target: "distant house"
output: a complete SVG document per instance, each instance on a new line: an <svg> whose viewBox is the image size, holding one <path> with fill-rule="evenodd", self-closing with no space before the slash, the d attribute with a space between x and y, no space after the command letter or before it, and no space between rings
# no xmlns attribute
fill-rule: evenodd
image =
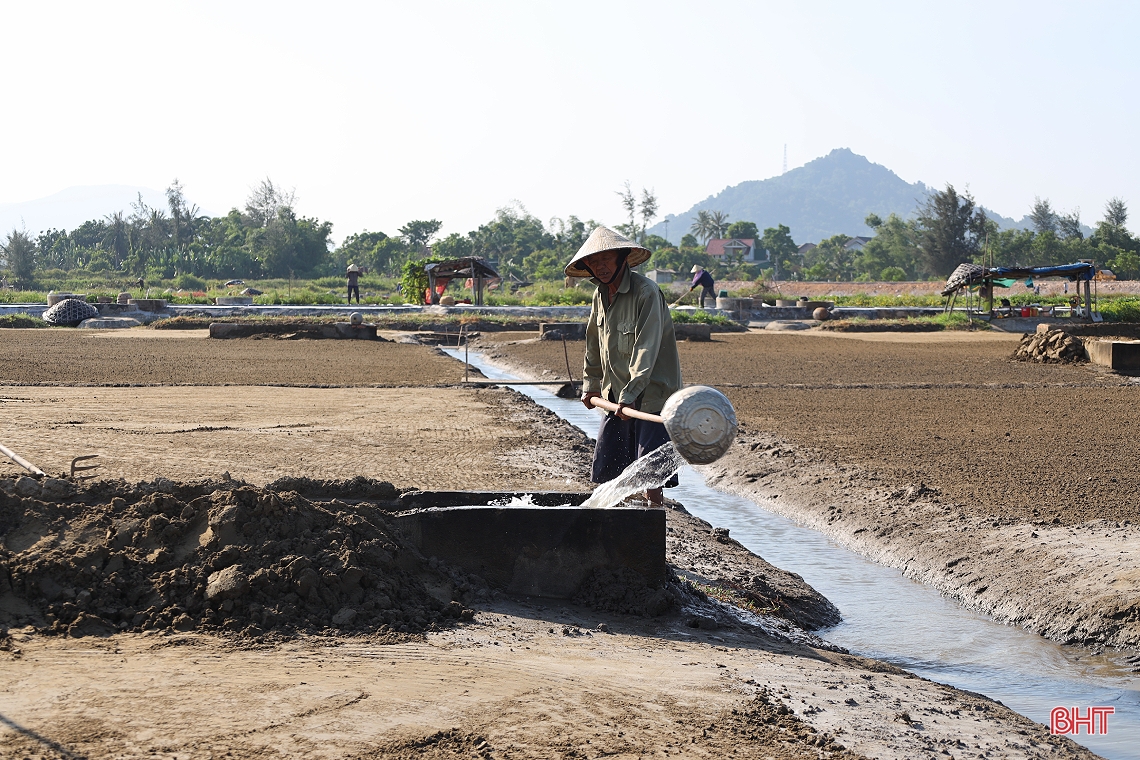
<svg viewBox="0 0 1140 760"><path fill-rule="evenodd" d="M852 251L861 251L866 244L870 242L872 238L860 236L854 236L844 246L845 250Z"/></svg>
<svg viewBox="0 0 1140 760"><path fill-rule="evenodd" d="M766 250L757 247L755 239L711 239L706 246L706 254L718 262L729 260L751 263L767 261L768 257Z"/></svg>
<svg viewBox="0 0 1140 760"><path fill-rule="evenodd" d="M799 245L797 251L800 256L805 255L819 246L813 243L806 243Z"/></svg>
<svg viewBox="0 0 1140 760"><path fill-rule="evenodd" d="M675 280L678 273L676 271L667 269L653 269L646 272L645 276L652 281L658 284L667 284L671 283Z"/></svg>

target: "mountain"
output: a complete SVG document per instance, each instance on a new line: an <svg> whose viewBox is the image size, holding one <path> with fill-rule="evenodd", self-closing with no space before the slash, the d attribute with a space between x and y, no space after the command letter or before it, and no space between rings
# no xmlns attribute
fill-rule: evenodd
<svg viewBox="0 0 1140 760"><path fill-rule="evenodd" d="M865 216L873 212L884 218L893 212L905 217L910 215L929 193L927 186L920 182L910 184L885 167L876 164L844 147L783 174L764 180L742 182L705 199L682 214L667 216L670 240L677 242L687 233L700 210L718 210L726 213L730 220L753 221L760 230L782 224L789 227L796 243L815 242L836 234L871 235L864 223ZM650 233L663 235L666 225L662 222L650 229Z"/></svg>
<svg viewBox="0 0 1140 760"><path fill-rule="evenodd" d="M836 234L869 236L873 234L863 221L872 212L885 219L891 212L905 218L913 215L933 189L921 182L908 183L890 170L842 147L784 174L764 180L744 182L703 200L682 214L666 216L667 227L664 221L650 228L649 233L659 235L677 243L687 233L700 210L725 212L731 221L753 221L760 230L784 223L797 243L816 242ZM1019 220L1005 217L983 207L988 217L996 222L1001 229L1033 229L1032 221L1028 215ZM1086 237L1093 230L1082 224Z"/></svg>
<svg viewBox="0 0 1140 760"><path fill-rule="evenodd" d="M130 204L136 201L140 192L148 205L166 209L166 199L164 193L150 188L121 185L73 186L49 196L34 200L16 203L0 204L0 237L15 229L26 229L31 235L50 228L72 230L87 220L98 220L117 211L130 212Z"/></svg>

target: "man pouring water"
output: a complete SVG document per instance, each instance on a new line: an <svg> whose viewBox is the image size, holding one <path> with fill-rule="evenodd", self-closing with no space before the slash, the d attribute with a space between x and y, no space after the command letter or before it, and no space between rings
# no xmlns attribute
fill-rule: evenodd
<svg viewBox="0 0 1140 760"><path fill-rule="evenodd" d="M594 408L590 399L600 397L619 405L602 420L592 463L591 481L602 484L618 477L632 462L670 441L663 423L631 418L624 413L628 408L658 414L669 397L682 388L680 364L672 320L664 295L655 283L630 269L649 259L651 251L607 228L599 225L564 270L567 277L589 277L596 287L587 328L582 401L589 408ZM663 500L661 487L645 491L650 504L660 506ZM677 486L676 474L664 486Z"/></svg>

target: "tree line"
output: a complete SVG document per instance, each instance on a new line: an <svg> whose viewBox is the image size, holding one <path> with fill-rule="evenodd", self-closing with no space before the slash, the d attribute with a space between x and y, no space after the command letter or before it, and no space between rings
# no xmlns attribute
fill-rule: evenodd
<svg viewBox="0 0 1140 760"><path fill-rule="evenodd" d="M177 179L166 190L166 207L149 207L140 196L129 212L115 213L68 231L51 229L35 235L13 230L0 245L0 268L7 268L9 284L33 285L37 270L77 270L166 279L185 274L211 278L303 278L342 274L350 262L381 275L399 279L405 263L419 259L482 256L494 262L502 275L519 281L561 279L564 266L598 223L571 215L542 222L517 202L498 210L492 219L466 234L453 233L437 240L442 223L434 219L409 221L392 235L365 230L348 236L335 251L330 244L332 223L296 214L293 195L266 179L251 191L243 207L218 218L204 215L189 201ZM1140 278L1140 241L1125 228L1129 212L1124 201L1113 197L1091 236L1085 237L1078 210L1060 214L1047 199L1034 201L1031 230L1000 230L968 193L960 193L951 185L930 195L913 218L866 216L874 237L860 247L847 247L852 237L838 234L801 253L787 225L758 230L756 224L713 210L702 210L678 245L648 231L659 210L654 192L643 188L638 196L628 182L617 193L629 220L614 227L653 251L645 269L669 269L686 274L695 264L711 270L718 279L838 280L910 280L946 277L962 261L1014 266L1036 266L1092 259L1124 278ZM719 238L754 239L761 262L706 255L707 242Z"/></svg>
<svg viewBox="0 0 1140 760"><path fill-rule="evenodd" d="M1092 234L1086 238L1078 209L1064 214L1052 208L1048 199L1035 199L1030 215L1032 229L1002 230L977 204L969 192L959 192L949 183L944 190L933 192L910 220L891 213L886 219L870 212L865 222L874 235L860 246L848 246L854 237L843 234L831 236L801 254L786 225L765 229L761 236L752 222L730 222L726 213L710 210L701 210L678 247L652 235L646 239L651 247L657 246L650 266L680 270L695 263L713 266L721 277L837 281L894 281L945 278L961 262L1020 267L1056 265L1090 259L1123 279L1140 278L1140 240L1127 230L1128 208L1121 198L1110 198ZM709 262L700 258L708 241L719 238L755 239L763 263L749 265L739 261Z"/></svg>

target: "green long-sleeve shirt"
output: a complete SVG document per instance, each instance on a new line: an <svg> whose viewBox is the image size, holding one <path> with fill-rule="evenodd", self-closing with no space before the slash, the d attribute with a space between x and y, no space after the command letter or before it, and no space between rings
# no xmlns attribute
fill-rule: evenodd
<svg viewBox="0 0 1140 760"><path fill-rule="evenodd" d="M586 333L586 352L584 364L584 391L598 393L619 403L632 405L641 397L640 410L652 413L660 412L666 400L682 387L681 370L671 315L663 294L655 283L627 268L612 302L607 287L594 277L592 281L597 285Z"/></svg>

